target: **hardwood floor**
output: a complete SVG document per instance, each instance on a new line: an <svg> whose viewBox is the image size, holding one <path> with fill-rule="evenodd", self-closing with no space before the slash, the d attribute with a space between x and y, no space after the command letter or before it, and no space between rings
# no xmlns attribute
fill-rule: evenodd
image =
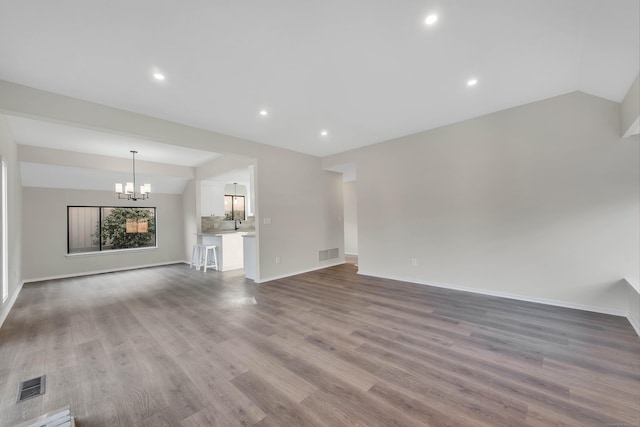
<svg viewBox="0 0 640 427"><path fill-rule="evenodd" d="M343 426L421 426L636 426L640 424L640 341L625 318L484 296L356 275L356 266L348 264L259 285L247 281L237 272L202 272L178 265L26 284L0 332L0 425L8 427L69 403L79 426ZM15 405L18 383L46 373L46 394Z"/></svg>

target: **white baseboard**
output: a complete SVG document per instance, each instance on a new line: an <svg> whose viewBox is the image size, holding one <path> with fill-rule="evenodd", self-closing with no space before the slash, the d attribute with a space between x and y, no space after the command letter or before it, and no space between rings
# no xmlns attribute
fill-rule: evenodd
<svg viewBox="0 0 640 427"><path fill-rule="evenodd" d="M283 275L273 276L266 278L262 278L259 280L254 281L260 284L275 280L276 280L293 276L319 270L330 267L345 264L345 260L342 260L337 262L323 265L312 268L299 271L295 272L288 273Z"/></svg>
<svg viewBox="0 0 640 427"><path fill-rule="evenodd" d="M4 309L0 315L0 329L8 316L19 294L22 289L23 285L25 282L23 281L21 282L20 282L17 288L5 306Z"/></svg>
<svg viewBox="0 0 640 427"><path fill-rule="evenodd" d="M182 260L174 261L141 265L118 268L110 269L89 271L76 273L65 274L61 275L37 278L28 279L23 282L25 283L30 283L50 280L54 280L68 278L86 276L114 272L131 270L152 267L168 265L185 263L189 264L190 263Z"/></svg>
<svg viewBox="0 0 640 427"><path fill-rule="evenodd" d="M628 312L623 310L615 310L592 306L570 303L562 301L528 297L523 295L513 294L473 288L468 288L439 283L404 278L400 277L384 276L369 274L358 270L358 275L367 275L375 277L429 286L479 294L528 302L560 307L580 310L625 317L628 317Z"/></svg>
<svg viewBox="0 0 640 427"><path fill-rule="evenodd" d="M636 321L635 317L634 319L631 315L628 315L627 318L629 322L634 329L637 335L640 337L640 324Z"/></svg>
<svg viewBox="0 0 640 427"><path fill-rule="evenodd" d="M640 336L640 324L638 318L640 318L640 313L635 313L635 317L631 312L631 310L635 310L638 304L632 304L631 300L634 299L637 301L640 297L640 285L637 280L633 280L629 278L624 279L628 286L629 296L629 312L627 315L627 319L634 329L637 335Z"/></svg>
<svg viewBox="0 0 640 427"><path fill-rule="evenodd" d="M235 264L233 265L226 265L221 269L218 271L226 271L242 269L244 268L244 265L242 264Z"/></svg>

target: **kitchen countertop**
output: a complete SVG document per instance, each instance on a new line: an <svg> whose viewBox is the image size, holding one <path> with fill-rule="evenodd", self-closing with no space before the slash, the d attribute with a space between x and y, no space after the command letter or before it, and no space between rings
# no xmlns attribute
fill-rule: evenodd
<svg viewBox="0 0 640 427"><path fill-rule="evenodd" d="M249 234L247 233L255 234L254 231L241 230L235 231L231 230L229 231L221 231L213 233L196 233L197 236L220 236L234 234L238 234L242 235Z"/></svg>

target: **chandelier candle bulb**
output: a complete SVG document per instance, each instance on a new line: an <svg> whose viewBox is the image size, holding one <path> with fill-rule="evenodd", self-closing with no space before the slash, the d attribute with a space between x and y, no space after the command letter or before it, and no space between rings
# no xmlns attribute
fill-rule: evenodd
<svg viewBox="0 0 640 427"><path fill-rule="evenodd" d="M124 186L124 193L125 197L123 197L123 186L120 182L115 184L115 191L119 199L123 199L135 201L139 200L145 200L149 198L150 188L150 184L146 183L140 186L140 192L138 196L135 191L136 185L135 160L135 155L137 151L131 149L132 157L132 170L133 182L127 182Z"/></svg>

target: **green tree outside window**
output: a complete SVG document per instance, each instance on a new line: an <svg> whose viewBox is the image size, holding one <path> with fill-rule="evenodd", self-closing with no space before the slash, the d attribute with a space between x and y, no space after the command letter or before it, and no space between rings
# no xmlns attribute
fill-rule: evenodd
<svg viewBox="0 0 640 427"><path fill-rule="evenodd" d="M153 208L103 208L101 234L103 249L122 249L155 246L155 217Z"/></svg>

